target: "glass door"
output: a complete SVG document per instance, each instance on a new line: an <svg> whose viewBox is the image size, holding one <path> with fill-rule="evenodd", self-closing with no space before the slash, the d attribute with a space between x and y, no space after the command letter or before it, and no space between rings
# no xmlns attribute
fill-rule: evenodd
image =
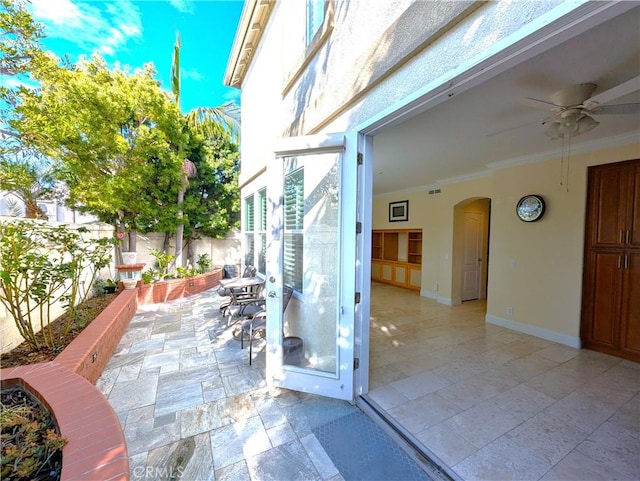
<svg viewBox="0 0 640 481"><path fill-rule="evenodd" d="M357 182L356 135L351 142L346 133L307 137L283 139L284 143L268 167L267 209L270 221L267 236L267 346L266 357L268 382L276 386L348 400L354 399L354 333L356 286L356 222Z"/></svg>

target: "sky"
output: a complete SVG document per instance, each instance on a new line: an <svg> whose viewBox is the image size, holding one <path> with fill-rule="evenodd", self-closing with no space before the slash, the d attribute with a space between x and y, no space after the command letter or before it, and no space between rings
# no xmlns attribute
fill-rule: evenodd
<svg viewBox="0 0 640 481"><path fill-rule="evenodd" d="M45 38L42 42L45 50L50 50L60 58L67 54L71 62L76 62L81 55L89 56L96 52L100 53L111 68L118 63L122 66L127 65L134 69L150 62L154 64L157 73L156 77L167 91L171 91L170 76L173 51L177 32L181 39L180 65L181 77L181 109L184 114L198 107L217 107L230 100L240 104L240 91L223 85L223 79L243 5L243 0L121 0L109 1L87 0L31 0L30 9L35 20L44 25Z"/></svg>

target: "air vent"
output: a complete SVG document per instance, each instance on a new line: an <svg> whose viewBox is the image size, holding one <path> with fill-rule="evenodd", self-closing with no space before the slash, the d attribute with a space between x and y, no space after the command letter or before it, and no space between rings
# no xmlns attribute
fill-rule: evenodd
<svg viewBox="0 0 640 481"><path fill-rule="evenodd" d="M427 191L429 195L433 195L441 193L441 189L432 189Z"/></svg>

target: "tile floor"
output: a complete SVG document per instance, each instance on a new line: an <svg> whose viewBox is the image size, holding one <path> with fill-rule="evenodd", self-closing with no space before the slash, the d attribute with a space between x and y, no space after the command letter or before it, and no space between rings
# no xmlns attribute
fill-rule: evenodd
<svg viewBox="0 0 640 481"><path fill-rule="evenodd" d="M222 300L213 289L190 297L166 303L141 306L127 328L105 370L96 384L119 416L127 443L132 481L156 481L174 479L191 481L345 481L313 433L313 429L357 411L356 407L345 402L266 386L263 355L249 367L247 349L241 350L219 309Z"/></svg>
<svg viewBox="0 0 640 481"><path fill-rule="evenodd" d="M364 416L356 407L346 402L315 395L267 387L265 381L264 342L257 342L252 367L248 363L248 349L241 350L219 308L223 299L213 289L190 297L166 303L141 306L127 328L104 372L96 384L118 415L126 438L132 481L160 481L172 479L187 481L341 481L345 479L391 481L371 474L372 464L364 461L373 453L382 460L394 456L394 463L386 463L385 467L394 466L398 472L421 473L413 458L399 456L391 438L380 429L373 430L365 423L353 423L354 416ZM346 431L355 455L338 457L327 452L326 447L335 447L327 431L333 433ZM408 479L441 479L422 474Z"/></svg>
<svg viewBox="0 0 640 481"><path fill-rule="evenodd" d="M417 292L374 282L371 296L370 397L419 442L465 480L640 480L640 364L588 350L579 350L485 323L485 301L471 301L451 308L419 296Z"/></svg>

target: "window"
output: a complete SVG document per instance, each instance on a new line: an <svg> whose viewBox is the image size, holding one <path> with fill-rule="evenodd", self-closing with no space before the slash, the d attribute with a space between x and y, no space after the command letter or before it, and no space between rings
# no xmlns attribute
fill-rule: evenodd
<svg viewBox="0 0 640 481"><path fill-rule="evenodd" d="M249 265L256 266L258 273L266 274L266 249L267 213L266 207L267 203L266 189L262 189L255 194L252 194L244 199L244 264Z"/></svg>
<svg viewBox="0 0 640 481"><path fill-rule="evenodd" d="M244 221L244 234L245 238L244 255L245 253L244 262L245 265L255 265L254 258L255 249L254 234L255 217L254 200L253 194L250 196L245 198Z"/></svg>
<svg viewBox="0 0 640 481"><path fill-rule="evenodd" d="M315 35L323 24L325 16L325 4L324 0L307 0L306 5L306 26L307 24L306 33L306 45L310 45Z"/></svg>
<svg viewBox="0 0 640 481"><path fill-rule="evenodd" d="M303 262L304 196L304 172L302 168L299 168L285 175L284 197L284 282L294 287L295 290L302 292L303 286Z"/></svg>
<svg viewBox="0 0 640 481"><path fill-rule="evenodd" d="M259 226L257 234L258 250L258 261L257 266L258 272L266 274L266 248L267 244L266 242L267 220L267 202L266 189L262 189L258 193L259 222Z"/></svg>

